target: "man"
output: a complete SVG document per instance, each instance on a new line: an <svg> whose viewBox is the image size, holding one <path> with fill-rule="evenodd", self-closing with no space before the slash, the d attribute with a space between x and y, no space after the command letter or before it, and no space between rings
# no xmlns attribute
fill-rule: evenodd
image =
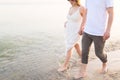
<svg viewBox="0 0 120 80"><path fill-rule="evenodd" d="M103 73L107 71L107 54L104 54L103 51L105 42L110 36L111 27L113 20L113 0L86 0L86 15L84 15L84 18L86 18L86 22L83 33L82 42L82 63L81 72L75 76L75 78L79 78L87 76L86 75L86 70L88 62L88 58L89 50L90 47L92 42L94 43L95 51L96 56L102 61L102 64L101 73ZM80 29L79 34L81 34L83 28L81 28L81 31Z"/></svg>

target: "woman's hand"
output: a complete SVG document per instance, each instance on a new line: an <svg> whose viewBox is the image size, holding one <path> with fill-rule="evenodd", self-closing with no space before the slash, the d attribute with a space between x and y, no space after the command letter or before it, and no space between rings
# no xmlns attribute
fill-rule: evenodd
<svg viewBox="0 0 120 80"><path fill-rule="evenodd" d="M67 20L64 24L64 28L66 28Z"/></svg>

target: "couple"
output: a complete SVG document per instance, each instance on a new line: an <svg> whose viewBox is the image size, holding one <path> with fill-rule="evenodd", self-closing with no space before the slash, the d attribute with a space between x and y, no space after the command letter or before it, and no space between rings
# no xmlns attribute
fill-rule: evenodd
<svg viewBox="0 0 120 80"><path fill-rule="evenodd" d="M104 46L106 41L110 36L111 27L113 19L113 0L86 0L85 7L85 8L80 5L80 1L78 0L68 0L72 6L69 11L68 15L67 16L67 22L65 22L66 38L66 58L64 64L57 70L59 71L63 71L67 70L69 62L72 52L74 46L78 54L81 58L82 65L80 70L75 76L76 79L83 77L85 77L87 73L86 70L88 62L88 60L89 50L92 42L94 43L95 51L96 56L102 61L102 65L101 72L102 73L106 72L107 68L107 54L104 54L103 52ZM82 35L82 50L80 50L79 39L80 41L80 35Z"/></svg>

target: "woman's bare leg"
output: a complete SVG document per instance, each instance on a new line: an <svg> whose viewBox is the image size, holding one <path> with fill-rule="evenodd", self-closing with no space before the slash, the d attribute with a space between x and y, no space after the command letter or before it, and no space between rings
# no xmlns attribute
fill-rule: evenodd
<svg viewBox="0 0 120 80"><path fill-rule="evenodd" d="M74 46L79 56L81 57L82 53L80 49L80 45L77 43L78 44L74 44L76 45Z"/></svg>
<svg viewBox="0 0 120 80"><path fill-rule="evenodd" d="M58 70L58 71L62 72L60 71L65 71L68 67L69 62L71 57L72 51L72 49L68 50L65 61L63 64Z"/></svg>

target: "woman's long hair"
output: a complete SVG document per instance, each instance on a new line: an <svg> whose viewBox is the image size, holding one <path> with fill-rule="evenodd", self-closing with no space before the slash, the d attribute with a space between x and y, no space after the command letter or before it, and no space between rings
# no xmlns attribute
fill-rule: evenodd
<svg viewBox="0 0 120 80"><path fill-rule="evenodd" d="M78 6L80 6L80 0L74 0L76 1Z"/></svg>

